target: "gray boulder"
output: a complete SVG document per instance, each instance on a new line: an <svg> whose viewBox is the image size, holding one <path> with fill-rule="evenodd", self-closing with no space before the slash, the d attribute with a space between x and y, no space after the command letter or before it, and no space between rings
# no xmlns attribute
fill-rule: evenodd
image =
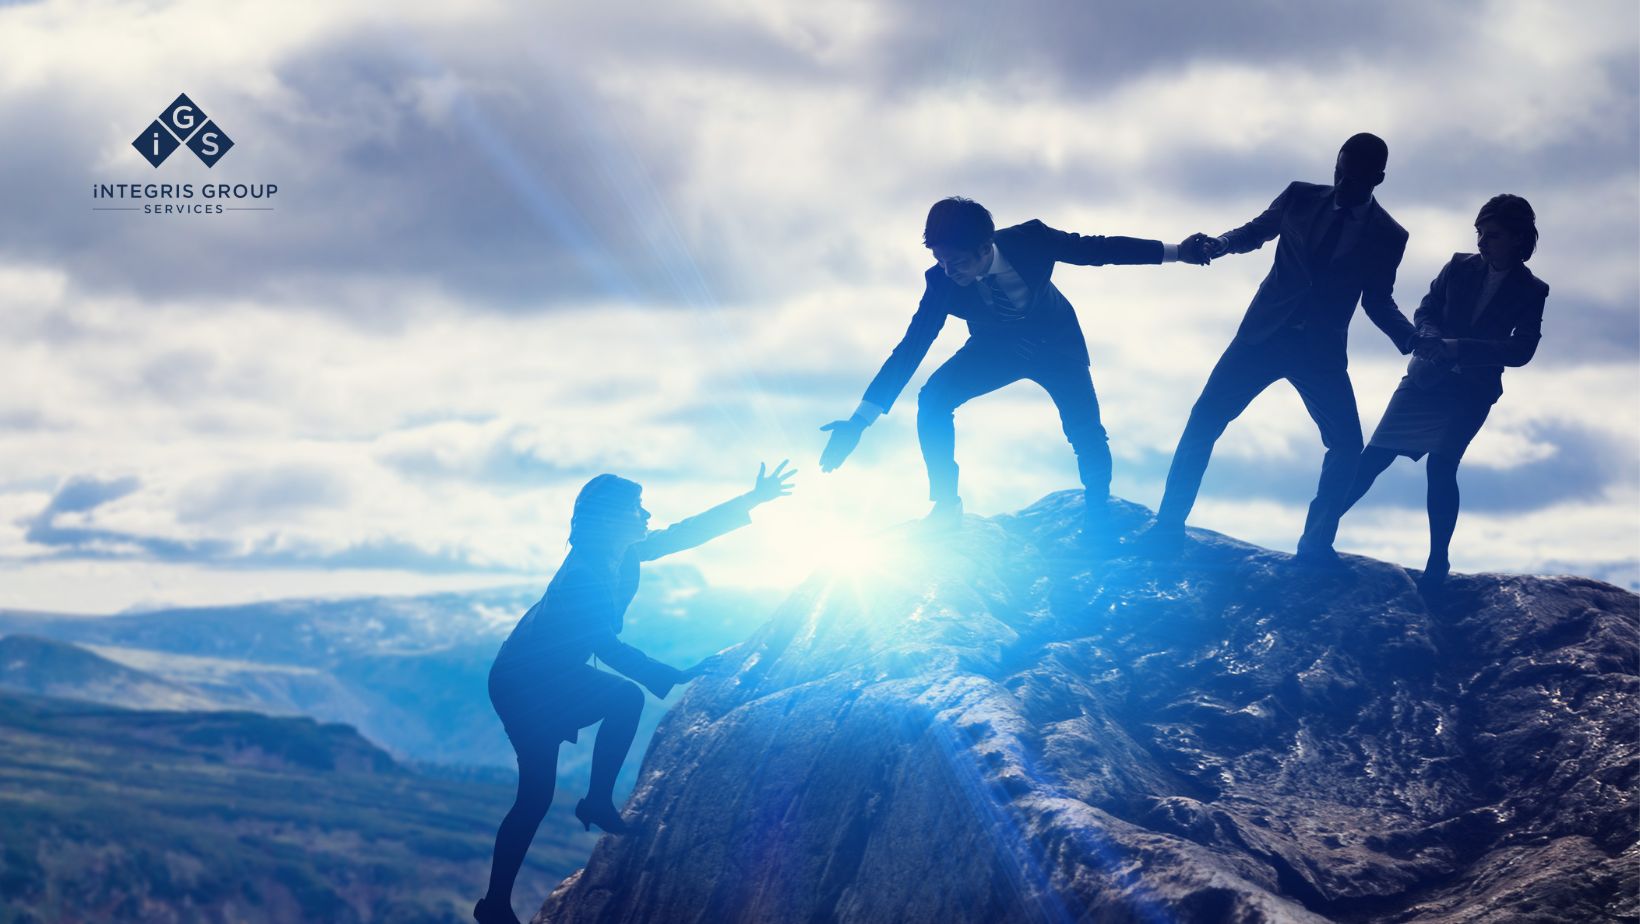
<svg viewBox="0 0 1640 924"><path fill-rule="evenodd" d="M1073 544L1081 500L1067 491L1010 517L968 518L960 534L934 543L907 527L884 537L869 568L815 574L715 673L696 682L659 728L626 811L638 833L601 839L585 868L560 884L536 922L1183 922L1386 921L1449 922L1633 920L1637 915L1637 637L1640 597L1612 586L1576 577L1456 575L1432 612L1401 567L1348 555L1340 572L1303 571L1287 556L1194 529L1177 558L1093 561ZM1129 526L1143 518L1142 508L1118 505Z"/></svg>

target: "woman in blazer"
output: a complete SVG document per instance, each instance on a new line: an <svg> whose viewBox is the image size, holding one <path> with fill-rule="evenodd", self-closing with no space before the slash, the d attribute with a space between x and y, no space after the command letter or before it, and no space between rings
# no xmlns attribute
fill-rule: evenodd
<svg viewBox="0 0 1640 924"><path fill-rule="evenodd" d="M1525 268L1538 239L1533 210L1524 198L1506 194L1493 197L1482 207L1475 222L1479 254L1455 254L1436 277L1414 316L1420 344L1362 456L1344 509L1351 507L1399 454L1417 460L1427 453L1427 504L1430 533L1429 559L1418 583L1426 595L1438 590L1449 572L1448 549L1460 507L1456 473L1462 455L1502 393L1501 377L1504 366L1523 366L1533 357L1540 336L1542 316L1549 287Z"/></svg>
<svg viewBox="0 0 1640 924"><path fill-rule="evenodd" d="M639 484L607 473L591 479L577 495L571 522L570 551L540 600L524 615L500 649L489 676L489 696L518 757L519 785L515 802L498 829L488 893L474 908L473 917L482 924L517 922L510 905L513 884L533 836L552 802L560 744L577 740L579 729L602 721L595 740L588 796L577 804L574 815L589 829L594 824L613 835L630 831L613 802L613 785L634 737L643 704L642 686L661 699L675 686L695 678L699 668L683 671L655 660L618 639L625 612L639 587L639 563L695 547L750 522L750 509L791 492L784 460L772 473L760 467L753 490L659 532L649 532ZM590 655L632 680L623 679L587 663Z"/></svg>

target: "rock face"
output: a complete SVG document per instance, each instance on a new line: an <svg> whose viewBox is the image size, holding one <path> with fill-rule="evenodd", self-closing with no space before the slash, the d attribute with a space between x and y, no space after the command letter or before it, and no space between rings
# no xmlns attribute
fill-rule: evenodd
<svg viewBox="0 0 1640 924"><path fill-rule="evenodd" d="M1590 579L1460 575L1432 613L1402 568L1352 556L1338 573L1299 571L1288 556L1196 531L1177 559L1092 561L1072 544L1081 502L1067 492L1011 517L968 519L961 534L934 545L905 531L885 538L873 569L815 575L715 674L699 680L659 728L627 810L640 832L601 840L586 867L559 885L535 920L568 922L1567 921L1633 919L1640 911L1637 889L1637 643L1640 597Z"/></svg>

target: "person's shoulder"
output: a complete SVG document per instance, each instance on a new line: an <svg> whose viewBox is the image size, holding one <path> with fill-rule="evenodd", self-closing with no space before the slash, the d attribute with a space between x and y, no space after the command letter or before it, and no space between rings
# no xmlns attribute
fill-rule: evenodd
<svg viewBox="0 0 1640 924"><path fill-rule="evenodd" d="M1471 270L1483 268L1484 260L1479 253L1455 252L1448 261L1448 265L1454 269Z"/></svg>
<svg viewBox="0 0 1640 924"><path fill-rule="evenodd" d="M1041 220L1033 218L1025 222L997 230L995 240L1006 251L1010 245L1022 248L1032 248L1046 246L1057 237L1061 236L1065 233L1050 226Z"/></svg>
<svg viewBox="0 0 1640 924"><path fill-rule="evenodd" d="M1320 198L1330 194L1332 187L1328 185L1311 183L1303 181L1294 180L1283 190L1283 194L1290 197L1297 196L1316 198Z"/></svg>
<svg viewBox="0 0 1640 924"><path fill-rule="evenodd" d="M996 233L997 238L1037 235L1054 230L1043 221L1034 218L1021 223L1000 229Z"/></svg>
<svg viewBox="0 0 1640 924"><path fill-rule="evenodd" d="M1550 289L1549 284L1539 278L1523 263L1519 268L1522 285L1540 297L1546 297Z"/></svg>
<svg viewBox="0 0 1640 924"><path fill-rule="evenodd" d="M1409 233L1389 212L1375 195L1372 199L1370 214L1377 220L1380 231L1404 244L1410 237Z"/></svg>

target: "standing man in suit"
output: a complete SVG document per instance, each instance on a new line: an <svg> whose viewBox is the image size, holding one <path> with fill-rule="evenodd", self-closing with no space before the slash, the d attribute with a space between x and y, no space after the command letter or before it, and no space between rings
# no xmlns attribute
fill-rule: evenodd
<svg viewBox="0 0 1640 924"><path fill-rule="evenodd" d="M1299 558L1316 564L1337 561L1331 544L1362 446L1361 426L1347 367L1346 343L1348 327L1358 302L1403 355L1422 342L1392 299L1393 282L1409 236L1374 199L1373 191L1384 179L1388 145L1374 134L1360 133L1349 138L1338 153L1332 187L1293 181L1260 216L1208 243L1208 256L1249 252L1278 237L1273 266L1256 293L1234 339L1215 366L1193 408L1172 460L1162 504L1142 541L1158 552L1178 546L1216 440L1262 390L1282 378L1294 385L1319 430L1326 449L1319 481L1298 546Z"/></svg>
<svg viewBox="0 0 1640 924"><path fill-rule="evenodd" d="M934 505L928 519L935 528L954 529L962 515L955 450L954 410L967 401L1026 378L1044 387L1060 414L1063 430L1075 453L1086 500L1084 536L1092 541L1108 534L1106 517L1112 462L1089 370L1090 358L1074 309L1050 280L1054 265L1155 264L1180 260L1204 265L1208 238L1199 234L1178 245L1125 237L1084 236L1054 229L1037 220L996 231L990 212L973 200L954 196L935 203L928 214L923 237L937 264L925 271L925 292L906 332L870 384L853 416L821 427L832 434L820 460L823 472L837 469L854 449L865 429L890 408L916 370L950 315L966 320L971 335L963 347L932 374L918 396L917 428Z"/></svg>

